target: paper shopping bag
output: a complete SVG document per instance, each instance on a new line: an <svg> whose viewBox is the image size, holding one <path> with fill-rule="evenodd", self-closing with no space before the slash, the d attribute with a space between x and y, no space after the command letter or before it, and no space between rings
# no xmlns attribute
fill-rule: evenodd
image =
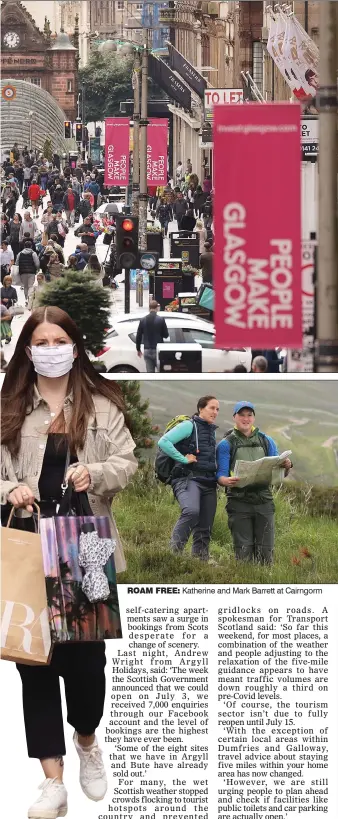
<svg viewBox="0 0 338 819"><path fill-rule="evenodd" d="M49 627L46 592L40 535L11 528L14 510L13 508L6 528L1 529L2 562L1 569L1 658L31 665L47 665L51 655L51 636Z"/></svg>
<svg viewBox="0 0 338 819"><path fill-rule="evenodd" d="M41 537L46 583L50 628L53 642L98 641L105 639L122 638L114 559L113 554L104 566L104 571L109 587L107 599L101 602L91 603L83 589L84 571L79 562L79 552L80 536L84 524L91 524L99 539L106 540L111 539L110 522L108 517L88 515L61 514L51 518L41 519ZM91 511L88 500L86 502L86 509L81 508L81 499L76 497L75 502L78 506L77 511ZM69 512L75 511L69 508Z"/></svg>

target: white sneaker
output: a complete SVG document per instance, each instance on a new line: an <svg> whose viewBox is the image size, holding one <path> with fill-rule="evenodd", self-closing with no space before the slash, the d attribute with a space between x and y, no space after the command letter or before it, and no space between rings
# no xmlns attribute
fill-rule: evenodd
<svg viewBox="0 0 338 819"><path fill-rule="evenodd" d="M92 746L85 750L79 743L76 731L73 738L76 749L80 758L80 782L82 790L88 798L94 801L99 801L103 799L107 791L107 779L102 759L102 752L98 745L96 737Z"/></svg>
<svg viewBox="0 0 338 819"><path fill-rule="evenodd" d="M47 778L38 788L43 792L37 800L28 810L28 819L55 819L66 816L68 808L67 805L67 792L65 786L56 779Z"/></svg>

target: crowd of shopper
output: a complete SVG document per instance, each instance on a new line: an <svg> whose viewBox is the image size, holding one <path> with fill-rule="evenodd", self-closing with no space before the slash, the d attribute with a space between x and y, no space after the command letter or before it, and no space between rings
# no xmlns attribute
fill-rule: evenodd
<svg viewBox="0 0 338 819"><path fill-rule="evenodd" d="M109 214L93 215L100 202L103 189L103 175L89 162L79 162L74 169L67 165L61 170L60 158L55 153L51 162L36 151L29 151L26 146L21 152L16 142L7 158L2 162L1 179L1 201L2 207L0 227L1 249L0 253L1 281L3 286L5 277L11 276L11 284L23 288L26 307L33 310L37 303L39 290L49 282L67 274L69 270L85 270L99 283L103 283L105 272L95 253L95 247L98 236L103 232L113 233L114 220ZM68 231L78 223L75 233L78 244L66 261L64 248Z"/></svg>

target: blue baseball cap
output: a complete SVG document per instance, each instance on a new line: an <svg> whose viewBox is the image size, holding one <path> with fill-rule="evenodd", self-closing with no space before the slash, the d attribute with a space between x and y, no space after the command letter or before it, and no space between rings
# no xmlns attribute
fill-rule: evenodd
<svg viewBox="0 0 338 819"><path fill-rule="evenodd" d="M243 409L248 409L252 410L255 415L255 410L254 406L251 402L247 401L241 401L236 403L233 414L234 415L241 411Z"/></svg>

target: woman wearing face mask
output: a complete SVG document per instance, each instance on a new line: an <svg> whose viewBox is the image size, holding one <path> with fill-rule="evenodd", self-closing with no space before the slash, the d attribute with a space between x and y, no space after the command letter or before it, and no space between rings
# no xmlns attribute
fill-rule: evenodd
<svg viewBox="0 0 338 819"><path fill-rule="evenodd" d="M49 517L55 513L62 494L61 487L65 474L76 492L87 492L94 515L108 515L111 521L112 534L117 543L115 554L117 572L125 570L123 551L110 510L113 496L125 487L138 467L133 452L135 447L126 422L124 401L118 385L101 377L92 366L85 352L82 336L69 316L57 307L41 307L33 312L23 328L7 370L1 394L2 412L2 480L1 503L14 505L22 528L32 528L33 500L38 502L43 516ZM74 741L80 760L80 784L87 797L95 801L103 799L107 788L107 781L95 733L102 717L105 693L105 646L103 642L55 645L50 666L17 665L22 680L25 723L29 757L40 759L45 776L40 796L27 812L30 819L48 819L67 814L67 793L62 782L65 748L59 684L59 675L64 677L69 722L75 728ZM70 454L70 466L66 472L66 463Z"/></svg>

